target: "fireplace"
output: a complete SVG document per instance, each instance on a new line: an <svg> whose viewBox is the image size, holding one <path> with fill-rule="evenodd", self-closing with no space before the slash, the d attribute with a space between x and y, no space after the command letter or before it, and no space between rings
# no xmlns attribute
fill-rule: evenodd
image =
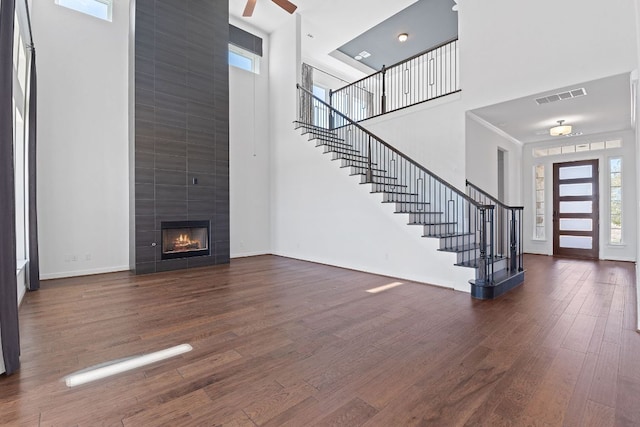
<svg viewBox="0 0 640 427"><path fill-rule="evenodd" d="M209 221L165 221L161 222L162 250L161 259L171 259L210 255L210 225Z"/></svg>

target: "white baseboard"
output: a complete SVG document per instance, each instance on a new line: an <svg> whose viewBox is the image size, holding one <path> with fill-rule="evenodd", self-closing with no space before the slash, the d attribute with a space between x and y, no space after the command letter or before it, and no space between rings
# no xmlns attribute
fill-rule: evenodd
<svg viewBox="0 0 640 427"><path fill-rule="evenodd" d="M232 254L231 253L230 258L241 258L257 256L266 255L271 255L271 253L265 252L246 252L244 253L240 253Z"/></svg>
<svg viewBox="0 0 640 427"><path fill-rule="evenodd" d="M130 270L129 264L125 266L117 266L100 268L94 269L80 270L64 272L46 273L41 273L40 276L41 280L47 280L72 277L93 275L98 274L102 274L109 273L126 271Z"/></svg>

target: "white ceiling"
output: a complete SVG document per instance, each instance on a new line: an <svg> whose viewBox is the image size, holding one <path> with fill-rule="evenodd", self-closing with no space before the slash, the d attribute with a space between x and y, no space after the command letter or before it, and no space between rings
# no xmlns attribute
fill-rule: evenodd
<svg viewBox="0 0 640 427"><path fill-rule="evenodd" d="M324 67L343 78L352 81L362 78L370 72L359 70L331 56L336 49L383 21L399 12L418 0L290 0L299 7L295 12L301 15L302 47L303 60L317 67ZM247 0L229 0L229 9L230 15L269 34L294 17L269 0L258 0L253 16L249 18L241 17Z"/></svg>
<svg viewBox="0 0 640 427"><path fill-rule="evenodd" d="M631 110L630 79L628 73L616 76L555 89L514 100L474 110L470 112L520 142L526 144L556 139L567 140L579 137L551 137L547 132L560 119L573 126L573 131L582 133L581 138L590 135L631 129ZM416 2L416 0L292 0L298 7L296 13L300 14L302 27L302 48L303 60L317 67L324 68L349 81L357 80L367 74L329 55L339 47ZM253 16L249 18L241 17L247 0L229 0L230 15L269 34L276 30L294 17L269 0L258 0ZM537 98L582 87L586 89L586 96L540 105L535 102Z"/></svg>
<svg viewBox="0 0 640 427"><path fill-rule="evenodd" d="M631 129L631 94L629 73L564 87L482 108L470 112L522 143L531 143L552 140L565 140L597 134ZM571 90L584 87L588 95L540 105L534 99ZM557 120L565 120L565 124L573 125L573 132L582 132L580 136L566 137L551 137L548 129L557 124Z"/></svg>
<svg viewBox="0 0 640 427"><path fill-rule="evenodd" d="M246 4L246 0L229 0L229 14L240 19L257 28L269 34L284 24L287 19L291 19L291 15L269 0L258 0L252 17L241 17ZM304 7L308 5L308 1L292 0L298 6L297 13L301 13Z"/></svg>

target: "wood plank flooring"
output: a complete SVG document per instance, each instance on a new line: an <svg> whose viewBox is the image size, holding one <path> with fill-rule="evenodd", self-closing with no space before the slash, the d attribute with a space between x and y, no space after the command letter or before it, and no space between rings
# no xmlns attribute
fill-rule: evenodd
<svg viewBox="0 0 640 427"><path fill-rule="evenodd" d="M21 308L22 370L12 377L0 376L0 424L15 426L309 426L426 426L500 425L640 426L640 336L635 330L635 269L632 263L567 260L527 255L525 284L495 301L475 301L468 294L409 282L374 295L366 291L398 280L274 256L233 259L231 265L141 276L119 273L44 282L41 291L28 294ZM69 390L62 380L67 374L103 362L165 348L189 342L195 350L182 356Z"/></svg>

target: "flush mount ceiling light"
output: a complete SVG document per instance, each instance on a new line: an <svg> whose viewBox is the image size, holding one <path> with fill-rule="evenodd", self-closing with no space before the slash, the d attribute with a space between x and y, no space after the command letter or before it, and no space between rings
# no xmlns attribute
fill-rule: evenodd
<svg viewBox="0 0 640 427"><path fill-rule="evenodd" d="M406 33L402 33L398 35L398 38L399 42L403 43L404 42L408 39L408 34Z"/></svg>
<svg viewBox="0 0 640 427"><path fill-rule="evenodd" d="M572 133L572 126L570 125L565 125L563 124L565 120L558 120L558 126L553 126L555 127L550 128L549 133L552 136L564 136Z"/></svg>

